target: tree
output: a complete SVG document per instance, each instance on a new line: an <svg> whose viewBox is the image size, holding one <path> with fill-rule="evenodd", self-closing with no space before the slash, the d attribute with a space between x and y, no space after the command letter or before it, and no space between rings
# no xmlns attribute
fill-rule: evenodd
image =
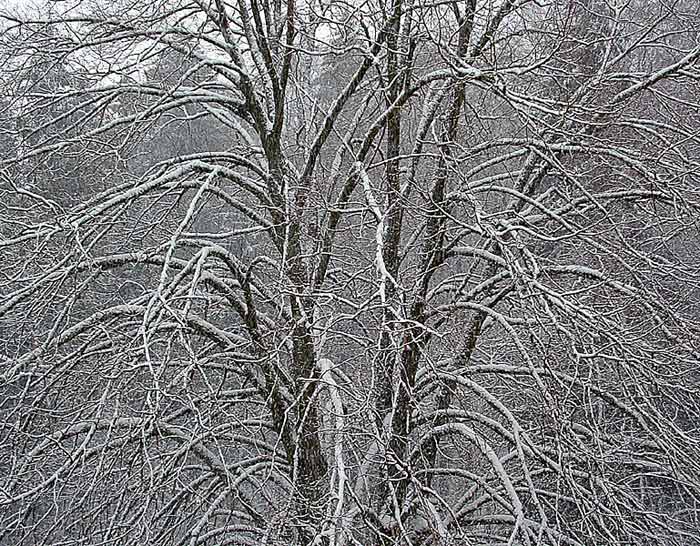
<svg viewBox="0 0 700 546"><path fill-rule="evenodd" d="M700 74L697 3L599 0L384 2L210 0L78 2L51 2L35 14L0 10L3 101L15 106L2 122L7 149L0 163L2 276L0 313L3 354L0 386L0 544L510 544L698 544L700 486L697 306L700 128L697 82ZM56 182L69 175L75 184L69 196L58 196ZM61 82L32 68L50 63ZM19 182L32 171L32 187Z"/></svg>

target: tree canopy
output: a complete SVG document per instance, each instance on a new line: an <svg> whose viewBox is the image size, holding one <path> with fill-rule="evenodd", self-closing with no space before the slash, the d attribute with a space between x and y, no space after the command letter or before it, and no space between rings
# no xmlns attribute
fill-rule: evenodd
<svg viewBox="0 0 700 546"><path fill-rule="evenodd" d="M366 0L58 0L0 9L0 529L0 544L307 545L690 545L700 543L700 247L700 4L689 0Z"/></svg>

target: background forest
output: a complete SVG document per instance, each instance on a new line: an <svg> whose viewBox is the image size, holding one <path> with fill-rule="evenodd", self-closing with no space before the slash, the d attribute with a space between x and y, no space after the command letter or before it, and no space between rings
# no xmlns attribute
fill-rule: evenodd
<svg viewBox="0 0 700 546"><path fill-rule="evenodd" d="M44 0L0 5L0 545L236 545L371 546L700 545L700 2L683 0Z"/></svg>

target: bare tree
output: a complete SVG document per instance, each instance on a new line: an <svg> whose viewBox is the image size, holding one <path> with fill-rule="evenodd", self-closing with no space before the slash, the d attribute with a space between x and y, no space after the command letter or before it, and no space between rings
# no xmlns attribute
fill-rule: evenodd
<svg viewBox="0 0 700 546"><path fill-rule="evenodd" d="M698 6L692 1L543 0L307 2L273 0L78 0L0 11L1 158L0 167L0 344L0 544L231 544L376 545L700 544L700 418L698 329L700 138Z"/></svg>

